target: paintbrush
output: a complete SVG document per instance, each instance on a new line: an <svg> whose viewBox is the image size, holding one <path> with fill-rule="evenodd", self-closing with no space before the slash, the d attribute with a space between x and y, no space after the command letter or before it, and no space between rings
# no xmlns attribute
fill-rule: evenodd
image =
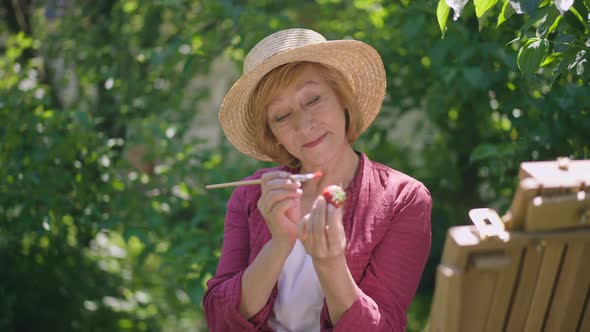
<svg viewBox="0 0 590 332"><path fill-rule="evenodd" d="M229 187L233 187L245 185L257 185L261 184L261 179L256 179L254 180L250 180L231 182L215 184L207 185L205 189L211 189ZM304 174L295 174L288 176L292 180L302 182L310 180L321 177L324 174L320 171L317 172Z"/></svg>

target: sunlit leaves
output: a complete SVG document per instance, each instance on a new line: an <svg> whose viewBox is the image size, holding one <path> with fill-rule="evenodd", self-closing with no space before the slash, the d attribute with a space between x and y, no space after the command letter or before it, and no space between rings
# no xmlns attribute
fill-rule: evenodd
<svg viewBox="0 0 590 332"><path fill-rule="evenodd" d="M501 26L505 21L515 14L523 15L525 20L518 37L508 43L519 42L526 42L520 46L517 56L517 64L525 78L530 79L540 67L547 66L550 70L546 73L562 73L567 69L584 79L590 76L584 68L584 59L575 60L564 52L571 47L579 50L590 39L589 34L588 3L580 1L563 0L559 1L539 0L503 0L499 10L493 10L498 1L494 0L473 0L480 31L486 23L486 18L493 13L497 13L496 27ZM443 38L447 28L447 24L448 8L441 5L443 1L439 1L439 7L437 11L437 18ZM463 1L445 1L445 3L454 8L461 9L466 5ZM564 42L564 36L573 37ZM561 60L570 59L566 64ZM532 29L535 35L529 34ZM536 39L544 40L538 43ZM553 76L553 81L559 76ZM455 10L455 14L461 12Z"/></svg>
<svg viewBox="0 0 590 332"><path fill-rule="evenodd" d="M572 7L567 11L562 14L566 22L571 26L578 30L578 32L584 34L587 30L588 12L584 4L577 7L581 9L583 8L585 10L582 15L576 7Z"/></svg>
<svg viewBox="0 0 590 332"><path fill-rule="evenodd" d="M26 318L31 307L46 307L26 328L39 331L37 324L65 322L65 327L42 326L51 330L70 331L74 322L81 331L95 328L94 319L101 315L103 330L118 331L117 316L124 326L139 330L146 326L158 330L164 321L179 322L190 316L191 325L168 325L171 330L193 331L203 326L194 322L200 297L194 303L180 302L175 294L193 292L196 284L201 295L205 271L214 271L215 254L221 241L222 218L227 192L214 193L204 199L205 192L196 188L204 183L234 176L245 176L249 169L242 163L240 170L218 166L205 173L201 171L203 161L212 160L212 166L224 157L216 158L200 146L202 141L184 136L208 91L206 84L192 83L207 72L210 64L237 36L228 32L236 22L228 19L231 5L218 2L165 1L157 3L132 0L111 3L97 2L72 3L63 16L48 24L30 19L43 28L33 29L33 37L7 30L5 21L0 21L0 45L5 52L0 53L0 164L0 246L1 258L12 266L6 281L13 291L0 301L2 308L13 308ZM89 245L100 229L112 239L124 233L129 246L119 243L101 248ZM157 251L157 244L164 242L179 245L189 243L182 257L170 257L169 251ZM132 245L135 239L141 242L140 258L120 254ZM127 307L128 296L116 293L124 289L136 294L137 306ZM135 145L146 147L135 161L129 153ZM17 294L28 306L22 307L10 302L11 294ZM192 277L189 281L187 269L204 256ZM51 294L61 282L70 285L60 294ZM0 330L14 330L9 321L1 320ZM31 259L21 259L23 250L31 254ZM227 154L228 148L218 148L216 154ZM207 207L203 208L193 201L207 201ZM69 96L71 102L61 104L63 95ZM11 222L5 238L5 222ZM27 287L27 282L37 282L36 287ZM11 284L11 277L21 284Z"/></svg>
<svg viewBox="0 0 590 332"><path fill-rule="evenodd" d="M576 1L562 17L552 0L539 5L534 18L528 1L448 1L462 12L463 22L448 21L451 9L445 0L438 0L437 23L432 22L436 1L351 1L332 0L274 3L270 1L154 1L129 0L114 2L77 2L73 11L35 31L33 36L5 33L0 43L11 43L0 56L0 207L0 216L9 222L9 234L19 240L15 250L0 250L15 259L9 271L24 271L13 289L22 300L47 298L44 312L52 314L46 321L65 320L69 328L76 317L84 316L79 329L93 330L93 315L99 313L106 330L159 328L160 321L176 321L190 315L190 327L167 330L193 331L207 279L214 273L221 246L224 206L232 190L206 191L202 185L240 179L261 165L236 156L226 142L212 147L190 137L192 117L202 109L210 81L199 81L200 75L207 75L212 60L222 53L239 64L256 41L272 30L304 24L334 38L352 36L373 45L383 57L388 76L388 99L373 126L365 134L365 152L426 182L437 201L435 241L449 224L463 220L465 208L483 201L472 185L486 180L490 191L505 198L510 196L518 160L548 157L558 153L589 157L587 92L579 86L587 81L588 67L589 38L585 31L588 1ZM60 60L67 75L50 80L47 58ZM65 295L44 293L67 279L76 292ZM502 26L477 33L473 26L477 16ZM521 48L518 65L533 75L528 82L519 75L512 49ZM399 132L386 119L403 122L409 138L390 139ZM25 60L25 55L43 45L44 61ZM67 106L59 103L60 94L71 90L75 97ZM40 282L41 287L21 287L28 279ZM561 79L553 82L546 77L552 73ZM211 95L219 103L223 91ZM522 16L513 15L516 3ZM100 240L103 246L87 245Z"/></svg>
<svg viewBox="0 0 590 332"><path fill-rule="evenodd" d="M498 1L499 0L474 0L476 14L478 18L480 18L489 10L495 6Z"/></svg>
<svg viewBox="0 0 590 332"><path fill-rule="evenodd" d="M442 36L444 37L447 27L447 22L450 11L450 7L447 4L445 0L439 0L436 13L437 17L437 19L441 32Z"/></svg>
<svg viewBox="0 0 590 332"><path fill-rule="evenodd" d="M536 31L536 36L539 38L545 38L547 35L552 33L557 27L562 17L558 12L553 10L546 14L540 21Z"/></svg>
<svg viewBox="0 0 590 332"><path fill-rule="evenodd" d="M123 7L124 12L129 13L130 13L134 11L138 8L138 1L132 0L128 0L124 2Z"/></svg>
<svg viewBox="0 0 590 332"><path fill-rule="evenodd" d="M589 64L588 60L586 57L586 50L580 50L576 55L573 61L568 65L568 69L571 70L575 69L576 73L579 75L583 75L586 71L586 67L590 67Z"/></svg>
<svg viewBox="0 0 590 332"><path fill-rule="evenodd" d="M498 15L497 26L499 26L503 23L514 14L515 14L515 10L509 2L510 1L504 1L500 14Z"/></svg>
<svg viewBox="0 0 590 332"><path fill-rule="evenodd" d="M547 53L548 45L548 41L544 39L533 38L526 43L520 50L517 57L517 63L519 68L524 76L528 78L532 76L540 66L545 57Z"/></svg>

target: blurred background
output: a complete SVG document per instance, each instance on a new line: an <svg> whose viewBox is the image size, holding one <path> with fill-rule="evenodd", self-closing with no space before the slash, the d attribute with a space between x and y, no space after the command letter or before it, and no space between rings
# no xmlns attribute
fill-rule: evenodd
<svg viewBox="0 0 590 332"><path fill-rule="evenodd" d="M241 156L224 138L217 122L217 111L225 93L239 76L244 56L255 43L273 31L293 27L311 28L331 39L356 38L374 46L384 59L388 82L386 102L377 120L354 146L372 158L425 182L434 197L432 251L417 294L408 314L408 331L419 331L428 319L436 269L448 227L469 223L466 212L476 207L492 207L503 213L509 205L517 180L519 162L531 160L551 160L563 155L578 159L590 158L590 47L587 0L565 1L340 0L254 1L208 0L47 0L5 0L0 2L0 331L205 331L201 303L207 281L215 271L222 241L224 207L232 189L205 191L204 184L236 180L268 165Z"/></svg>

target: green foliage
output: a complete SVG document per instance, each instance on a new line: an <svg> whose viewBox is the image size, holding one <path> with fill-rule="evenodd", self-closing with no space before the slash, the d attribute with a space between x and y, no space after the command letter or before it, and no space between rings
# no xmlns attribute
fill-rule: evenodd
<svg viewBox="0 0 590 332"><path fill-rule="evenodd" d="M564 75L571 74L587 86L590 76L587 52L590 48L590 18L588 14L590 5L587 0L574 1L570 0L558 0L552 1L528 0L514 1L504 0L498 14L497 25L499 26L515 13L525 16L525 20L519 30L518 37L512 42L518 42L520 46L517 59L519 69L525 78L530 79L536 73L547 73L544 77L553 77L553 81ZM459 17L468 1L439 0L439 5L437 17L443 37L446 30L449 9L453 8L455 17ZM481 30L486 24L486 18L499 11L495 8L499 0L474 0L475 11Z"/></svg>
<svg viewBox="0 0 590 332"><path fill-rule="evenodd" d="M165 1L127 0L72 2L58 18L48 14L48 3L37 2L20 21L6 4L0 11L0 255L3 268L0 274L0 331L46 330L51 331L187 331L204 329L200 304L206 281L214 273L220 251L225 204L232 189L205 191L203 185L240 178L265 165L241 156L223 140L218 146L190 136L190 126L202 100L210 95L207 86L192 88L195 77L209 74L213 60L222 55L235 61L239 69L247 51L263 37L278 29L300 26L316 29L330 39L352 37L374 45L384 60L388 82L387 99L377 120L355 145L372 158L416 177L427 185L433 195L433 249L416 298L409 313L409 331L423 328L446 230L449 226L467 223L467 210L487 205L503 212L510 202L520 161L561 157L590 158L590 100L588 89L588 1L576 1L568 8L568 1L437 1L422 1L247 1ZM450 7L461 22L449 21Z"/></svg>
<svg viewBox="0 0 590 332"><path fill-rule="evenodd" d="M0 137L0 260L5 268L0 273L0 306L3 310L0 326L1 331L47 330L51 331L198 330L204 326L199 314L205 281L215 269L220 249L226 192L206 193L203 188L204 184L235 176L245 176L254 166L234 167L226 145L214 150L204 147L203 142L185 135L195 113L194 105L207 94L205 90L192 91L186 97L188 82L197 75L207 74L209 62L232 44L231 24L217 26L217 17L225 17L228 9L215 3L204 6L183 2L89 2L70 7L58 21L47 21L41 16L35 16L34 36L18 32L10 33L8 25L0 27L10 36L2 46L6 50L0 58ZM60 59L75 77L57 78L53 59ZM75 90L71 97L67 97L67 89Z"/></svg>
<svg viewBox="0 0 590 332"><path fill-rule="evenodd" d="M546 39L530 38L527 42L519 51L517 58L517 63L520 70L525 77L531 77L540 66L546 56L546 52L548 48L548 43Z"/></svg>

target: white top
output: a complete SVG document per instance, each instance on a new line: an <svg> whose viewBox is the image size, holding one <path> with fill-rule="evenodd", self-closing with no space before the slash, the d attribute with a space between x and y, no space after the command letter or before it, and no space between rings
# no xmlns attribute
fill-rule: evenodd
<svg viewBox="0 0 590 332"><path fill-rule="evenodd" d="M320 331L320 316L324 300L324 296L312 262L312 258L307 254L301 242L297 240L291 252L284 263L278 282L278 293L269 322L270 327L277 332L316 331Z"/></svg>

